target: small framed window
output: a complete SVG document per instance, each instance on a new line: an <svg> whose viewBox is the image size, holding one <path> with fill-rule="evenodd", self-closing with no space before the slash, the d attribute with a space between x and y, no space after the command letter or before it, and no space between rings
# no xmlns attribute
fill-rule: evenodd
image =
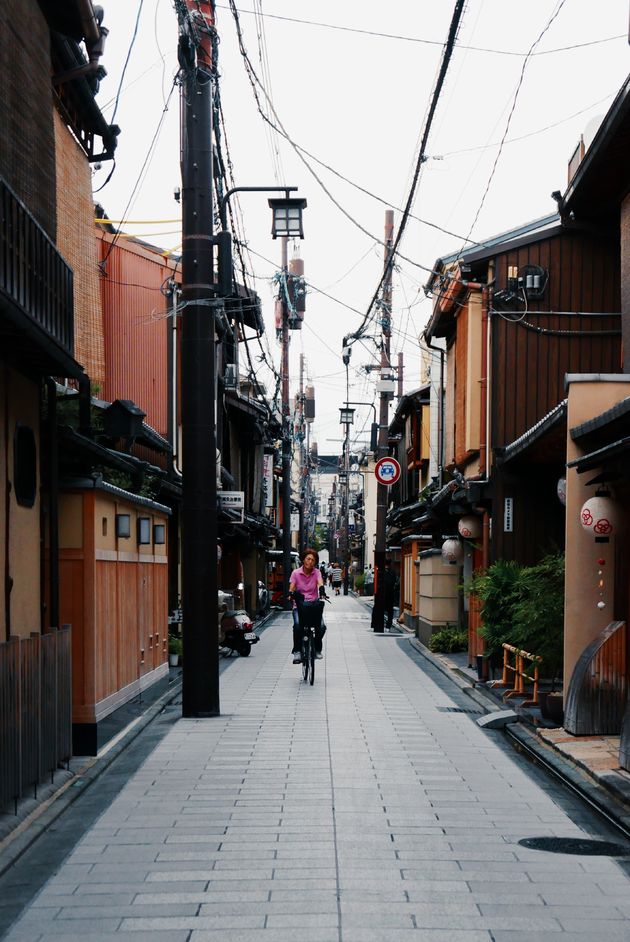
<svg viewBox="0 0 630 942"><path fill-rule="evenodd" d="M14 490L17 503L25 507L33 507L35 502L37 486L37 457L35 437L33 429L28 426L17 423L15 428L14 443Z"/></svg>
<svg viewBox="0 0 630 942"><path fill-rule="evenodd" d="M141 545L149 545L151 542L151 518L147 517L139 517L137 523L137 542Z"/></svg>
<svg viewBox="0 0 630 942"><path fill-rule="evenodd" d="M153 540L154 544L165 544L165 531L166 529L164 524L155 524L153 528Z"/></svg>

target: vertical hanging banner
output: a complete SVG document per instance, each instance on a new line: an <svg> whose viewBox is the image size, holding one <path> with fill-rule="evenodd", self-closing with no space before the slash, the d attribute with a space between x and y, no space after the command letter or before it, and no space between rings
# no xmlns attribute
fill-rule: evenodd
<svg viewBox="0 0 630 942"><path fill-rule="evenodd" d="M513 498L507 496L504 500L504 532L513 532Z"/></svg>
<svg viewBox="0 0 630 942"><path fill-rule="evenodd" d="M264 508L269 508L274 506L273 471L274 456L271 452L263 455L263 478L262 483L264 503Z"/></svg>

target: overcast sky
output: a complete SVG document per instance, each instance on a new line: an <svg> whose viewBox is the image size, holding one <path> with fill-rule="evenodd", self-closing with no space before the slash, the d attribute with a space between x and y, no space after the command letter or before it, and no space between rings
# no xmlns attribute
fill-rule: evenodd
<svg viewBox="0 0 630 942"><path fill-rule="evenodd" d="M258 111L237 42L234 18L227 2L217 4L220 86L230 154L237 186L292 185L309 201L304 217L305 239L297 246L310 287L304 328L291 334L291 393L297 385L300 352L306 356L308 374L316 389L315 437L321 454L340 451L339 407L346 397L341 345L343 336L358 328L382 273L385 203L394 208L397 226L406 200L455 0L413 0L319 0L236 0L247 53L282 125L294 143L309 152L306 166L290 143L269 130ZM427 322L431 304L421 289L436 258L465 246L465 239L480 240L556 211L550 192L566 188L568 159L583 132L589 138L628 74L628 0L469 0L435 117L410 221L394 275L392 352L404 351L406 392L421 385L417 337ZM112 219L128 219L122 228L166 249L177 250L182 237L173 190L180 183L178 89L168 98L177 68L177 19L171 0L112 0L104 6L108 37L103 63L107 71L97 102L111 121L125 60L129 57L114 120L121 128L114 174L96 196ZM239 199L249 255L248 264L264 306L270 355L280 363L273 322L273 276L280 263L280 243L272 241L266 194L244 194ZM352 348L350 400L373 401L375 377L361 368L378 360L376 345L368 339ZM104 184L112 165L106 164L93 175L95 191ZM357 413L357 432L372 420L370 408ZM138 33L129 52L139 9Z"/></svg>

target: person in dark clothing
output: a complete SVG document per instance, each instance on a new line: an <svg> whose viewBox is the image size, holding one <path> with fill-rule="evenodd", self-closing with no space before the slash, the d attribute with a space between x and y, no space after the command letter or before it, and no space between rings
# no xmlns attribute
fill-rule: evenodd
<svg viewBox="0 0 630 942"><path fill-rule="evenodd" d="M385 626L386 630L390 630L392 626L394 608L397 600L398 588L396 575L392 567L390 560L386 560L383 576L384 606L385 616L386 622Z"/></svg>
<svg viewBox="0 0 630 942"><path fill-rule="evenodd" d="M349 570L347 564L343 566L342 575L343 592L344 596L348 596L349 582Z"/></svg>

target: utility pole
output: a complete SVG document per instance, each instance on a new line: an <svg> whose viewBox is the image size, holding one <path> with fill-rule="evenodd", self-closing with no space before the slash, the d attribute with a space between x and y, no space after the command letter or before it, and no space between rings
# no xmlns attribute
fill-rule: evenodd
<svg viewBox="0 0 630 942"><path fill-rule="evenodd" d="M385 532L388 491L388 486L378 482L377 487L377 506L376 535L374 559L375 563L375 592L371 626L374 632L383 634L385 611L384 586L383 576L385 567L386 545L386 536ZM385 232L384 273L381 308L382 337L381 356L381 384L385 377L392 375L390 356L392 297L392 274L391 253L393 242L393 210L385 210ZM384 457L388 449L388 409L390 394L381 386L380 399L377 459Z"/></svg>
<svg viewBox="0 0 630 942"><path fill-rule="evenodd" d="M399 350L398 355L397 380L397 396L399 400L403 398L403 373L404 369L403 360L403 352Z"/></svg>
<svg viewBox="0 0 630 942"><path fill-rule="evenodd" d="M183 240L182 263L182 421L183 443L182 600L184 626L183 695L183 716L188 717L207 717L219 715L219 683L217 553L217 506L215 400L215 299L212 244L213 229L211 108L214 84L212 54L214 27L214 9L211 0L186 0L185 9L180 10L179 58L182 72L182 220Z"/></svg>

